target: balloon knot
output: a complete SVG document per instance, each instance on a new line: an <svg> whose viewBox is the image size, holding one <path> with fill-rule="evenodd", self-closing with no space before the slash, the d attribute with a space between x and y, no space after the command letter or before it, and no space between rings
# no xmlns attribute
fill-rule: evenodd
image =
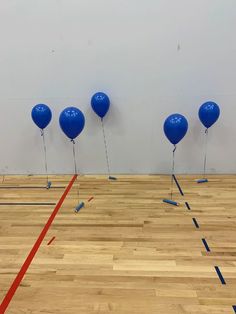
<svg viewBox="0 0 236 314"><path fill-rule="evenodd" d="M176 146L175 144L174 147L173 154L175 152L177 147Z"/></svg>
<svg viewBox="0 0 236 314"><path fill-rule="evenodd" d="M71 141L74 145L75 143L74 139L71 139Z"/></svg>
<svg viewBox="0 0 236 314"><path fill-rule="evenodd" d="M205 129L205 134L209 133L208 132L208 128Z"/></svg>
<svg viewBox="0 0 236 314"><path fill-rule="evenodd" d="M41 130L41 136L45 135L44 134L44 132L42 128Z"/></svg>

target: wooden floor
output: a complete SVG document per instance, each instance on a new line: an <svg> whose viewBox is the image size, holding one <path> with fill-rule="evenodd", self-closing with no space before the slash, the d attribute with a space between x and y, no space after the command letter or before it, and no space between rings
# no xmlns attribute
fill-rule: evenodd
<svg viewBox="0 0 236 314"><path fill-rule="evenodd" d="M197 184L194 176L177 176L178 180L185 196L181 196L176 186L174 190L174 199L181 203L178 208L161 202L163 198L168 197L170 182L169 176L118 176L118 181L109 181L103 176L85 176L77 180L64 202L13 298L6 312L17 314L52 313L63 314L67 313L86 314L94 313L139 314L181 314L185 313L204 314L231 314L236 312L233 308L236 303L236 176L209 176L209 183ZM68 183L72 176L59 176L51 177L52 187L49 191L43 188L46 180L42 177L28 176L6 177L4 182L0 184L0 301L4 297ZM85 205L76 215L73 210L77 203L77 191L78 181L80 182L80 196ZM226 284L222 284L214 266L218 266ZM208 253L201 239L205 239L210 251ZM51 244L46 245L52 237L56 237ZM187 201L191 209L186 208ZM94 198L88 203L90 196Z"/></svg>

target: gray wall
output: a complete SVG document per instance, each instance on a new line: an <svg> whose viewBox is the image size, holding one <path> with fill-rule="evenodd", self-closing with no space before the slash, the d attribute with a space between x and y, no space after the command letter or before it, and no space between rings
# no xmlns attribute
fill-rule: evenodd
<svg viewBox="0 0 236 314"><path fill-rule="evenodd" d="M42 143L39 131L31 121L30 112L34 104L42 102L48 104L53 111L53 121L48 128L46 134L49 169L50 173L69 173L73 171L71 144L60 130L58 124L58 116L62 109L71 105L79 107L86 114L86 126L78 141L78 161L80 171L84 173L105 173L106 167L103 140L100 122L90 108L90 97L95 92L101 90L109 95L112 102L110 111L105 120L112 173L167 173L170 169L172 147L164 137L162 129L165 116L178 111L186 116L190 126L188 134L178 146L176 154L176 171L183 173L196 173L202 171L204 130L199 121L197 113L200 105L207 100L216 101L221 107L221 117L217 124L210 129L209 138L208 170L213 173L236 173L236 151L235 146L236 126L235 122L236 110L236 42L235 38L236 20L236 4L235 0L82 0L1 0L0 31L1 44L0 55L0 104L1 108L0 123L0 141L1 145L0 164L0 173L44 173Z"/></svg>

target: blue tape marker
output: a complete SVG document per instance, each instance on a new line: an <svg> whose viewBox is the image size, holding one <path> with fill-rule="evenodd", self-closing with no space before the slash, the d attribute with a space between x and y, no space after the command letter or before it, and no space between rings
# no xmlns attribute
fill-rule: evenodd
<svg viewBox="0 0 236 314"><path fill-rule="evenodd" d="M231 306L233 307L233 309L235 312L236 314L236 305Z"/></svg>
<svg viewBox="0 0 236 314"><path fill-rule="evenodd" d="M205 247L207 252L210 252L210 249L208 245L206 240L203 238L202 241Z"/></svg>
<svg viewBox="0 0 236 314"><path fill-rule="evenodd" d="M218 266L215 266L215 269L219 278L221 282L221 283L225 285L226 283L220 270Z"/></svg>
<svg viewBox="0 0 236 314"><path fill-rule="evenodd" d="M184 196L184 194L179 184L175 175L174 174L172 175L177 186L181 195Z"/></svg>
<svg viewBox="0 0 236 314"><path fill-rule="evenodd" d="M52 184L50 181L47 183L46 189L50 189Z"/></svg>
<svg viewBox="0 0 236 314"><path fill-rule="evenodd" d="M80 212L80 209L84 207L85 203L84 205L84 202L81 202L80 204L76 206L75 210L76 214L79 210Z"/></svg>
<svg viewBox="0 0 236 314"><path fill-rule="evenodd" d="M112 180L117 180L117 178L112 176L108 176L110 177L107 179Z"/></svg>
<svg viewBox="0 0 236 314"><path fill-rule="evenodd" d="M197 183L204 183L208 182L208 179L201 179L197 180Z"/></svg>
<svg viewBox="0 0 236 314"><path fill-rule="evenodd" d="M190 210L191 210L190 206L189 206L188 202L185 202L185 204L189 211Z"/></svg>
<svg viewBox="0 0 236 314"><path fill-rule="evenodd" d="M163 199L163 202L176 206L180 205L176 202L171 200L165 199Z"/></svg>
<svg viewBox="0 0 236 314"><path fill-rule="evenodd" d="M196 219L197 218L192 218L194 224L196 228L199 228L199 225Z"/></svg>

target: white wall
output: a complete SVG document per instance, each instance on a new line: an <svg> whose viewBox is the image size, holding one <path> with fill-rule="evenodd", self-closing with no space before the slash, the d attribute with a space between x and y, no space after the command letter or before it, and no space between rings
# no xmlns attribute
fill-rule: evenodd
<svg viewBox="0 0 236 314"><path fill-rule="evenodd" d="M86 127L79 139L79 167L82 173L104 173L106 169L102 132L99 121L90 108L90 98L93 93L100 90L106 92L112 100L111 109L105 121L112 173L167 173L170 169L171 153L172 147L164 137L162 129L164 118L171 113L178 112L187 116L190 128L188 134L178 146L176 165L177 172L194 173L202 171L204 130L199 123L197 113L200 105L207 100L216 101L221 107L222 114L219 121L210 131L209 141L208 170L213 173L236 172L236 86L236 42L235 38L236 20L236 0L29 0L0 0L0 38L1 42L0 55L0 141L1 145L0 166L0 173L42 173L44 169L41 138L38 130L31 120L30 112L35 103L47 103L53 111L53 121L47 130L49 169L51 173L68 173L73 171L71 144L60 130L58 124L58 117L61 110L70 105L79 107L86 114Z"/></svg>

